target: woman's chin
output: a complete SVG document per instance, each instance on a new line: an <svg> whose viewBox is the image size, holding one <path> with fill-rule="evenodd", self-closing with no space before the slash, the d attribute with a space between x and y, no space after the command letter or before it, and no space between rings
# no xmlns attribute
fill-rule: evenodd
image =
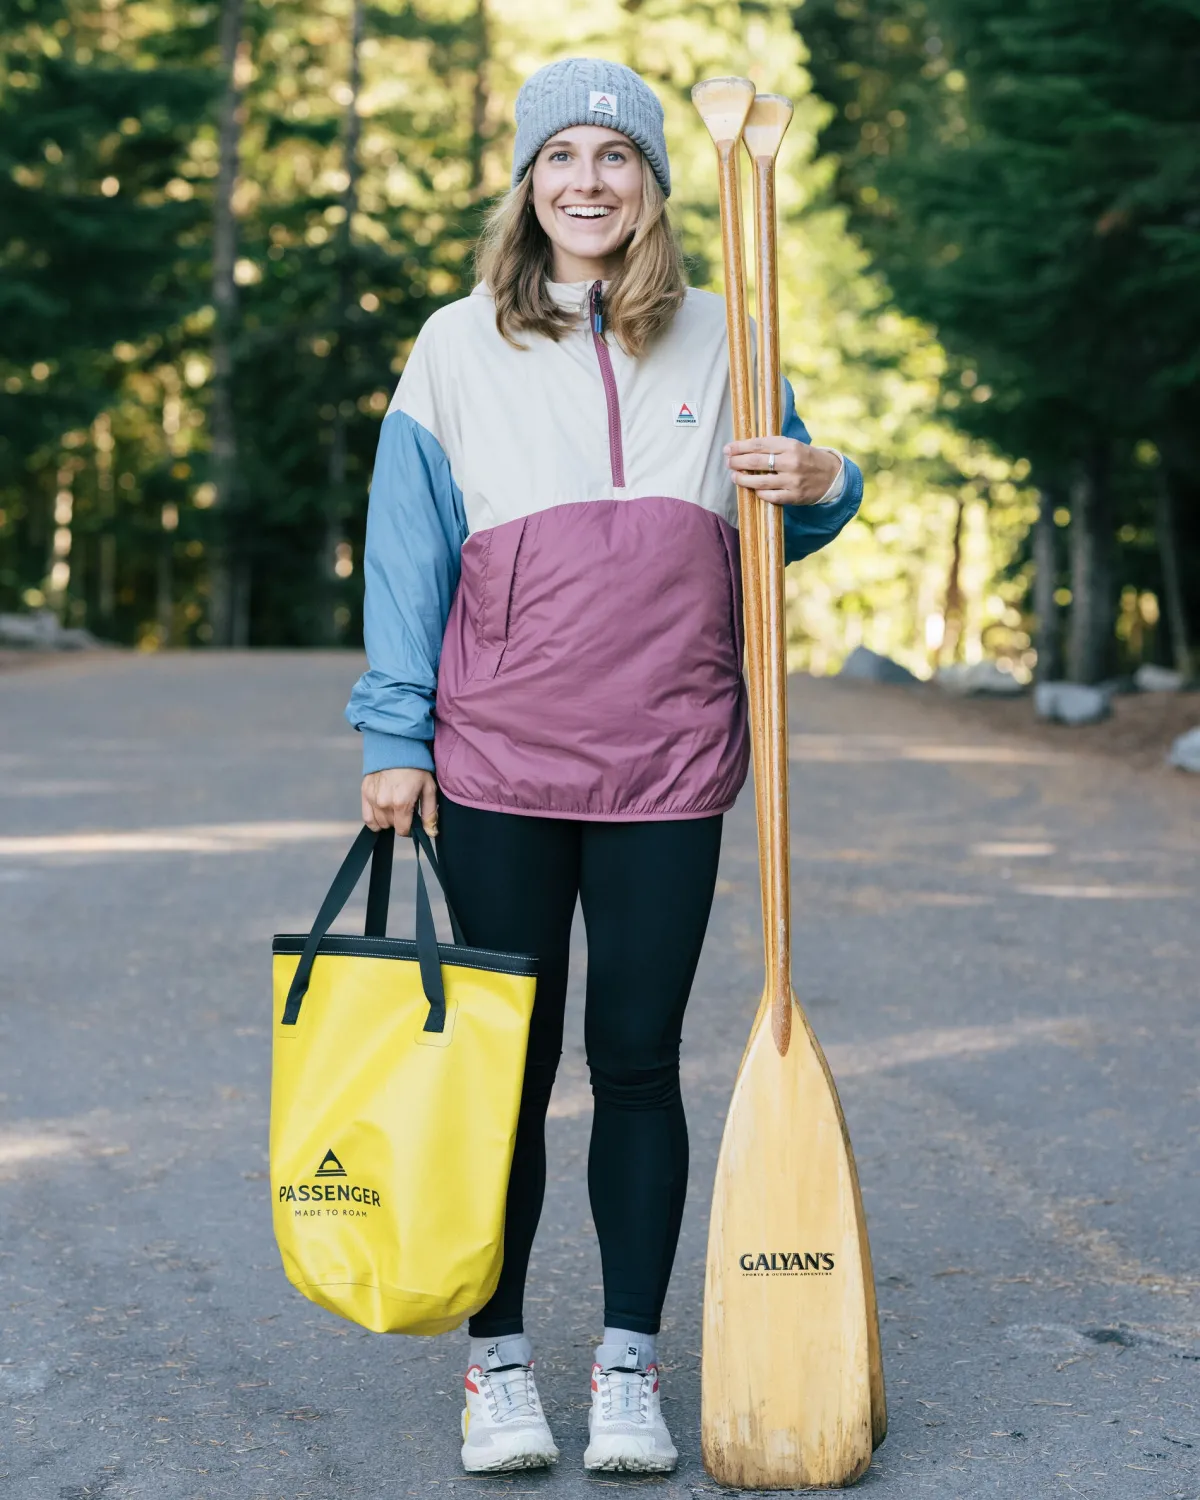
<svg viewBox="0 0 1200 1500"><path fill-rule="evenodd" d="M574 258L581 260L605 260L619 251L621 242L620 238L611 234L602 236L586 234L564 236L558 242L558 248Z"/></svg>

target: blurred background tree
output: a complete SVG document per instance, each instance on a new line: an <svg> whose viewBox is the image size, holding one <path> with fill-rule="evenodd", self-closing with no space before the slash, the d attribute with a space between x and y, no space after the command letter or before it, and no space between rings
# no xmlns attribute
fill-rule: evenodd
<svg viewBox="0 0 1200 1500"><path fill-rule="evenodd" d="M470 251L482 208L506 187L512 101L523 76L553 57L598 52L638 67L664 97L676 188L671 202L698 284L720 285L712 151L687 98L697 77L739 70L798 101L781 180L783 310L790 377L817 440L845 447L868 471L868 503L838 546L791 571L792 664L825 672L861 641L925 674L942 662L997 657L1023 679L1033 668L1097 679L1145 658L1186 662L1200 607L1200 530L1195 458L1200 249L1197 63L1200 21L1190 0L1085 7L1082 0L807 0L803 3L569 0L551 13L531 0L208 0L0 0L0 609L48 608L106 638L141 645L357 645L366 496L378 428L412 340L430 310L471 287Z"/></svg>
<svg viewBox="0 0 1200 1500"><path fill-rule="evenodd" d="M836 195L903 309L934 324L950 361L941 407L962 430L1029 459L1042 504L1035 538L1044 583L1038 598L1044 667L1060 662L1054 599L1071 604L1065 652L1070 675L1086 682L1108 677L1117 667L1118 616L1127 664L1141 624L1155 624L1161 599L1170 623L1154 643L1187 673L1200 592L1200 531L1195 482L1200 388L1200 11L1188 0L1119 5L1110 0L808 0L796 16L811 49L814 85L834 107L820 144L837 159ZM1055 520L1067 530L1070 564L1060 587L1050 585L1058 570Z"/></svg>

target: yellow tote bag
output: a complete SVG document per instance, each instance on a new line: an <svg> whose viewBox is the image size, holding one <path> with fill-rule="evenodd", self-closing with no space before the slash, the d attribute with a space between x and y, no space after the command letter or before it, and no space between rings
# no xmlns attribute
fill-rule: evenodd
<svg viewBox="0 0 1200 1500"><path fill-rule="evenodd" d="M385 937L394 834L363 829L338 873L309 934L275 936L270 1164L275 1232L286 1276L306 1298L373 1331L432 1335L452 1329L489 1300L501 1272L505 1205L536 980L535 958L469 948L452 913L454 944L438 945L420 854L440 879L436 855L424 829L414 826L418 881L415 942ZM372 863L365 937L328 934L369 859Z"/></svg>

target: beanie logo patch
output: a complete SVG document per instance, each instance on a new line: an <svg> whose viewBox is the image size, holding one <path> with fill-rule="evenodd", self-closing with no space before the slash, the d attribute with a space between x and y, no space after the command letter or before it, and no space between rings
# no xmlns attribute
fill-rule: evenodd
<svg viewBox="0 0 1200 1500"><path fill-rule="evenodd" d="M699 409L697 403L691 401L673 402L673 419L675 427L694 427L698 425Z"/></svg>
<svg viewBox="0 0 1200 1500"><path fill-rule="evenodd" d="M610 92L592 91L589 95L589 112L607 114L615 117L617 110L617 96Z"/></svg>

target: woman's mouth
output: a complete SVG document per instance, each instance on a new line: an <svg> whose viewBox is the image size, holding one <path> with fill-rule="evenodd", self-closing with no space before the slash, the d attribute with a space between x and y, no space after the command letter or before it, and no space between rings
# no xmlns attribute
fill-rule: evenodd
<svg viewBox="0 0 1200 1500"><path fill-rule="evenodd" d="M598 205L564 205L562 211L569 217L579 220L594 220L609 217L615 210L612 206Z"/></svg>

